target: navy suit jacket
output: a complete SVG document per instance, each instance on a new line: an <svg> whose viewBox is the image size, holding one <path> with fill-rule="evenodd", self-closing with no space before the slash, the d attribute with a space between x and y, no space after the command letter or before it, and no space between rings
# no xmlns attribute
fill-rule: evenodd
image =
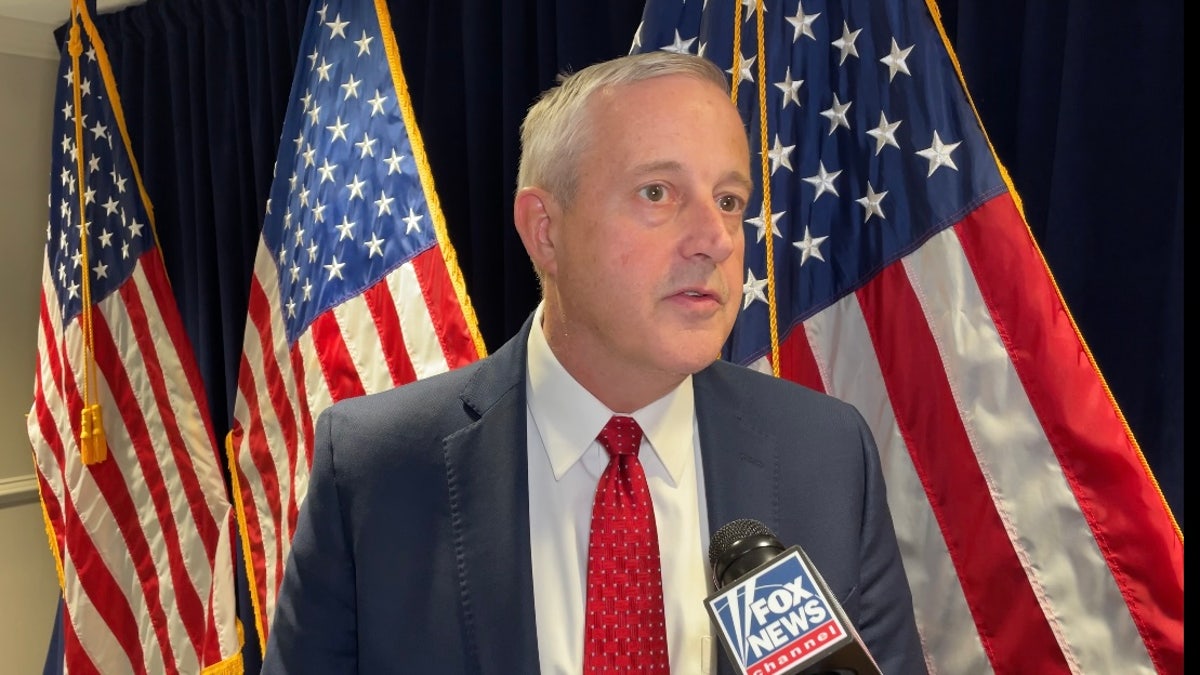
<svg viewBox="0 0 1200 675"><path fill-rule="evenodd" d="M474 364L385 392L344 401L327 409L318 419L310 481L287 562L264 659L262 673L474 673L504 675L539 673L529 535L525 390L528 323L496 353ZM886 500L879 457L868 427L853 406L809 389L719 360L693 377L709 522L714 528L738 518L755 518L770 527L785 545L799 544L813 561L887 675L926 673L907 584ZM723 652L717 655L721 673L733 673ZM700 597L694 611L705 611Z"/></svg>

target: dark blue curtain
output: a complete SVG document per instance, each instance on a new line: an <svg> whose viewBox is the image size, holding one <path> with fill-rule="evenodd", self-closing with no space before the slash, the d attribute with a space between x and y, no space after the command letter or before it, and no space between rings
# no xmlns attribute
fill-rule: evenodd
<svg viewBox="0 0 1200 675"><path fill-rule="evenodd" d="M1066 3L941 0L942 18L995 149L1012 176L1028 219L1073 314L1177 517L1183 527L1182 337L1183 239L1183 0L1128 5L1111 1ZM308 2L301 0L152 0L95 19L111 58L136 156L142 168L172 284L199 360L218 433L229 429L244 328L247 289ZM563 71L628 52L644 0L585 2L566 0L389 0L402 62L450 234L489 351L514 334L538 299L537 280L510 223L520 121L529 103ZM241 589L248 673L258 672L261 659L244 582ZM61 646L52 638L47 670L54 673Z"/></svg>

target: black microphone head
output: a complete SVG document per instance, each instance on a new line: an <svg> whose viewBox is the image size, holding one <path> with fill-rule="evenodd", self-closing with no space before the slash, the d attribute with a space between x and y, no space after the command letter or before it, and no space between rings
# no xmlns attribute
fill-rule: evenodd
<svg viewBox="0 0 1200 675"><path fill-rule="evenodd" d="M709 560L715 584L718 590L752 570L776 557L784 551L784 547L766 525L754 519L737 519L723 526L712 537L709 548Z"/></svg>

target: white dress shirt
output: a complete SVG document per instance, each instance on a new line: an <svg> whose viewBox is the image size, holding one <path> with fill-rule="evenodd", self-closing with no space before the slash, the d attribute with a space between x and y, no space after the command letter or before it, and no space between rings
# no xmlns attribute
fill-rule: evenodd
<svg viewBox="0 0 1200 675"><path fill-rule="evenodd" d="M614 413L580 385L561 365L547 344L541 326L542 306L537 307L528 341L527 419L530 534L539 658L543 675L578 675L582 670L587 556L592 504L597 483L608 462L608 455L595 438ZM632 414L645 433L639 456L650 487L659 537L668 646L672 674L715 673L713 630L702 600L713 591L706 557L709 534L691 377L687 378L671 393Z"/></svg>

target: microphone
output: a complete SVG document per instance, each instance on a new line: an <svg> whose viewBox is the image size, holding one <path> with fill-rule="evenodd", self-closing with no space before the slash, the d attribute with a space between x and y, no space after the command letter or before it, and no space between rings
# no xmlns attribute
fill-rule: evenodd
<svg viewBox="0 0 1200 675"><path fill-rule="evenodd" d="M704 601L729 658L740 675L883 675L830 589L799 545L785 548L769 528L757 520L739 519L726 524L713 535L709 548L709 559L716 591Z"/></svg>

